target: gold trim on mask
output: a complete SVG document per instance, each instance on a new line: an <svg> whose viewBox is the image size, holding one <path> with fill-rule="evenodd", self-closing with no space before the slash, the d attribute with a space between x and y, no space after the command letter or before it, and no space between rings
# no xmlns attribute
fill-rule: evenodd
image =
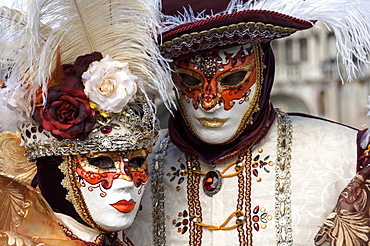
<svg viewBox="0 0 370 246"><path fill-rule="evenodd" d="M253 97L250 102L249 106L243 115L239 125L234 135L228 140L224 142L217 144L211 144L214 145L224 145L229 143L235 140L241 133L245 129L246 125L253 124L253 120L252 117L254 113L259 111L260 109L258 102L260 98L261 94L263 79L262 71L264 67L262 59L263 55L263 52L259 43L252 43L254 55L255 55L256 73L256 80L255 82L256 86L254 94L253 92ZM180 96L177 92L176 96L180 106L181 111L185 120L186 124L193 134L195 136L200 140L205 143L210 144L201 139L194 129L190 122L187 114L185 108L185 106L182 100L180 100L183 95Z"/></svg>
<svg viewBox="0 0 370 246"><path fill-rule="evenodd" d="M75 209L81 218L87 223L95 229L104 232L112 232L96 223L92 217L88 208L85 202L81 191L79 187L79 183L77 179L76 168L77 156L63 156L63 161L60 165L59 168L65 176L62 182L62 186L67 189L68 193L67 194L66 199L72 203Z"/></svg>

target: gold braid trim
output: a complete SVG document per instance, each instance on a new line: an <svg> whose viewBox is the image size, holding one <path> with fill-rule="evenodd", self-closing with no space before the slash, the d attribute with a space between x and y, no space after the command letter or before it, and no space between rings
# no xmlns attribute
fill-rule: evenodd
<svg viewBox="0 0 370 246"><path fill-rule="evenodd" d="M240 245L246 245L251 246L252 244L252 233L251 212L251 188L252 184L251 179L251 170L252 152L250 148L242 157L243 161L247 163L247 168L245 168L245 172L244 177L245 177L245 181L242 183L246 186L242 189L242 186L240 186L239 194L244 193L244 197L242 201L241 200L242 203L244 199L245 213L245 231L247 235L246 236L241 233L242 231L244 234L244 230L240 229L239 236ZM242 182L243 181L238 181L240 185Z"/></svg>
<svg viewBox="0 0 370 246"><path fill-rule="evenodd" d="M256 30L263 31L269 31L281 35L290 35L296 32L298 30L294 28L276 26L269 24L265 24L261 22L241 22L241 23L225 26L213 28L209 30L205 30L200 32L195 32L188 34L184 34L181 36L165 42L159 46L160 50L162 51L176 45L179 45L184 42L189 42L195 39L198 40L204 37L211 36L215 34L221 34L225 32L231 32L239 30L244 30L248 29L252 31Z"/></svg>
<svg viewBox="0 0 370 246"><path fill-rule="evenodd" d="M201 176L189 171L188 178L187 189L188 199L189 215L192 219L190 224L189 235L189 245L193 245L196 246L201 245L202 233L202 227L196 224L197 222L201 222L202 214L202 209L200 204L199 193L199 187L200 177ZM186 159L188 167L188 170L194 170L192 169L199 170L200 168L200 164L196 157L190 155L186 155Z"/></svg>

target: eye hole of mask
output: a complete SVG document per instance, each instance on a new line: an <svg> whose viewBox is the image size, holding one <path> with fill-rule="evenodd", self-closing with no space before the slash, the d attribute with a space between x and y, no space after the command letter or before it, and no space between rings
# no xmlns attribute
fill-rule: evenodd
<svg viewBox="0 0 370 246"><path fill-rule="evenodd" d="M221 80L221 85L236 85L240 83L245 77L247 73L247 71L240 71L233 73L226 76Z"/></svg>
<svg viewBox="0 0 370 246"><path fill-rule="evenodd" d="M98 156L100 157L92 158L87 158L89 163L89 164L102 169L106 169L115 168L114 162L110 157L104 156Z"/></svg>
<svg viewBox="0 0 370 246"><path fill-rule="evenodd" d="M144 156L138 156L136 157L135 157L129 160L128 165L129 167L134 168L138 168L142 167L142 166L145 162L146 161L146 157Z"/></svg>
<svg viewBox="0 0 370 246"><path fill-rule="evenodd" d="M202 82L200 80L190 75L182 73L178 73L179 76L182 81L186 84L190 86L198 85Z"/></svg>

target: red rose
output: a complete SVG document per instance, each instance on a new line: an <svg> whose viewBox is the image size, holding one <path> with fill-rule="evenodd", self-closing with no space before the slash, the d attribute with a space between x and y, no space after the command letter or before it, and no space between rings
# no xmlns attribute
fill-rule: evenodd
<svg viewBox="0 0 370 246"><path fill-rule="evenodd" d="M48 94L47 102L45 107L41 107L35 110L34 118L42 125L44 129L52 133L58 140L65 139L72 139L77 138L81 140L85 140L94 127L96 120L94 116L95 115L95 111L91 109L88 101L83 91L78 89L69 91L62 87L54 86L49 89Z"/></svg>
<svg viewBox="0 0 370 246"><path fill-rule="evenodd" d="M84 87L81 78L82 73L87 70L90 63L94 61L102 59L101 53L97 52L93 52L93 53L83 56L78 57L73 65L71 64L63 64L64 77L61 82L61 86L53 86L48 89L47 100L45 106L36 108L34 115L34 119L55 137L59 140L66 139L73 139L77 138L81 140L85 140L92 130L96 122L95 116L95 111L91 109L89 102L84 92Z"/></svg>

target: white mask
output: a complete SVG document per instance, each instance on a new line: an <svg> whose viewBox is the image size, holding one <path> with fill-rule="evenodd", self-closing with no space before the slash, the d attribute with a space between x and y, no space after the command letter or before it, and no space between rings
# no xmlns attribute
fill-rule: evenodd
<svg viewBox="0 0 370 246"><path fill-rule="evenodd" d="M190 58L175 62L175 69L177 73L174 76L174 80L180 92L178 98L183 115L188 126L195 136L204 142L211 144L225 144L232 141L239 135L246 125L251 123L253 113L259 109L257 103L260 97L261 91L262 76L261 69L261 49L259 44L248 44L241 46L235 47L203 55L197 55Z"/></svg>
<svg viewBox="0 0 370 246"><path fill-rule="evenodd" d="M143 195L148 177L148 165L146 161L147 150L132 151L126 155L122 153L114 152L106 152L94 154L71 156L67 162L76 162L68 164L75 166L74 177L70 178L70 182L74 192L72 202L82 218L89 224L96 229L110 232L122 230L130 226L133 222L140 207L141 199Z"/></svg>

